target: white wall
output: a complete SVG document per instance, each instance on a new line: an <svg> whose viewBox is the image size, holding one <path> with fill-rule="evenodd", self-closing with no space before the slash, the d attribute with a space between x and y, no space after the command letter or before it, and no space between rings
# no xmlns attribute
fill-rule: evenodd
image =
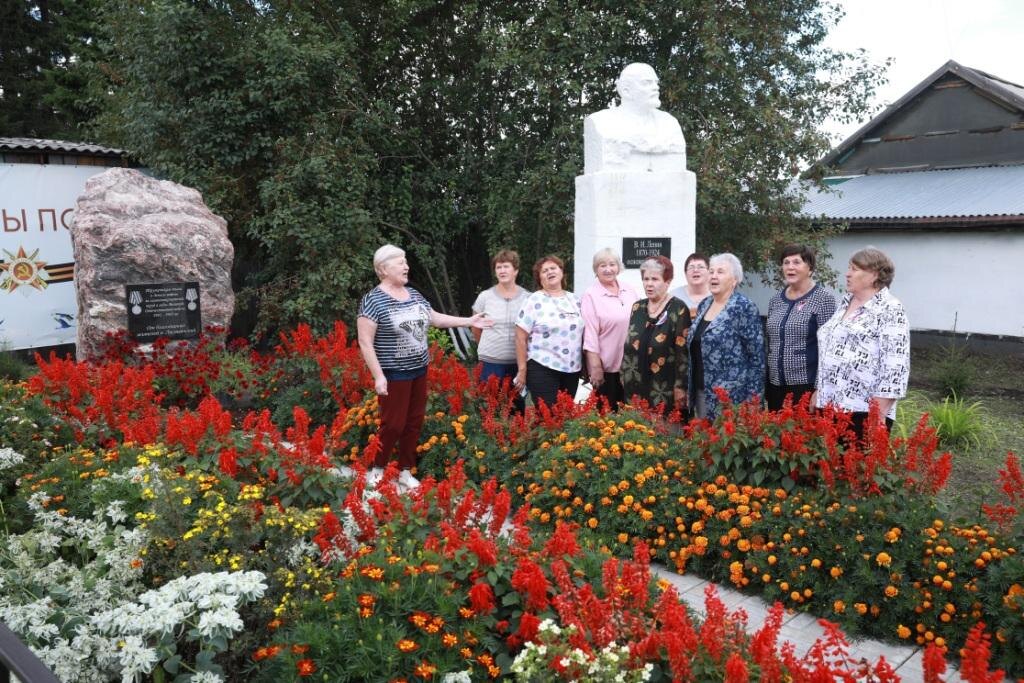
<svg viewBox="0 0 1024 683"><path fill-rule="evenodd" d="M912 329L1024 337L1024 233L1017 231L959 232L917 231L846 232L830 241L831 266L839 272L839 292L844 291L843 277L850 255L870 243L886 252L895 263L896 272L891 291L906 307ZM774 290L761 285L759 275L751 272L741 290L753 300L764 315Z"/></svg>

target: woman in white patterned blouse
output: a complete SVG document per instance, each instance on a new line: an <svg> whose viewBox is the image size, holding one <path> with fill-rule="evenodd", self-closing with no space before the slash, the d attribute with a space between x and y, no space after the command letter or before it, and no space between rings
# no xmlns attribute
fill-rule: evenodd
<svg viewBox="0 0 1024 683"><path fill-rule="evenodd" d="M903 305L887 289L894 279L895 268L890 258L877 248L869 246L852 255L846 275L847 293L832 318L818 330L819 362L817 385L813 404L819 407L830 405L852 413L854 434L861 439L871 401L879 405L879 414L890 428L895 416L896 400L906 395L910 364L910 346L909 325Z"/></svg>

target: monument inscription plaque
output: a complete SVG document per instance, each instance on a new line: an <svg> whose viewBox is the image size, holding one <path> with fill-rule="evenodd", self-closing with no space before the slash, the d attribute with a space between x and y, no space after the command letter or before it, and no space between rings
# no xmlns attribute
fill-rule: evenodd
<svg viewBox="0 0 1024 683"><path fill-rule="evenodd" d="M671 260L671 237L623 237L622 260L626 269L638 269L645 259L658 255L663 255Z"/></svg>
<svg viewBox="0 0 1024 683"><path fill-rule="evenodd" d="M174 340L197 339L202 331L199 282L181 282L175 283L130 284L125 287L129 335L137 342L148 343L162 337Z"/></svg>

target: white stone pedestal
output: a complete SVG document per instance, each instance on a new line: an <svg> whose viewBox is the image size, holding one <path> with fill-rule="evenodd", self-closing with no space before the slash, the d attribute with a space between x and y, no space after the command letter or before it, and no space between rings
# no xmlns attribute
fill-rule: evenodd
<svg viewBox="0 0 1024 683"><path fill-rule="evenodd" d="M669 171L603 171L576 176L574 271L573 290L580 296L595 280L592 265L593 256L598 250L608 247L623 257L623 238L670 238L671 259L675 270L673 288L684 283L683 265L687 256L695 250L695 234L696 174L687 170ZM620 277L622 281L634 287L639 295L644 296L638 267L626 269Z"/></svg>

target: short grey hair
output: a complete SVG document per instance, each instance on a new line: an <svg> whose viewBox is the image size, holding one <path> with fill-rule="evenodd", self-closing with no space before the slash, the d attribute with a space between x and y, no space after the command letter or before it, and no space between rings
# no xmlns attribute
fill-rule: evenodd
<svg viewBox="0 0 1024 683"><path fill-rule="evenodd" d="M727 264L732 272L737 285L743 282L744 274L742 263L734 254L727 252L716 254L711 257L709 261L709 268L713 267L718 262Z"/></svg>
<svg viewBox="0 0 1024 683"><path fill-rule="evenodd" d="M373 262L374 269L378 276L382 275L381 269L384 264L391 259L405 256L405 251L391 244L386 244L375 251Z"/></svg>
<svg viewBox="0 0 1024 683"><path fill-rule="evenodd" d="M620 272L625 270L624 264L618 254L612 248L603 248L594 254L592 262L592 270L596 273L599 263L609 260L615 261Z"/></svg>

